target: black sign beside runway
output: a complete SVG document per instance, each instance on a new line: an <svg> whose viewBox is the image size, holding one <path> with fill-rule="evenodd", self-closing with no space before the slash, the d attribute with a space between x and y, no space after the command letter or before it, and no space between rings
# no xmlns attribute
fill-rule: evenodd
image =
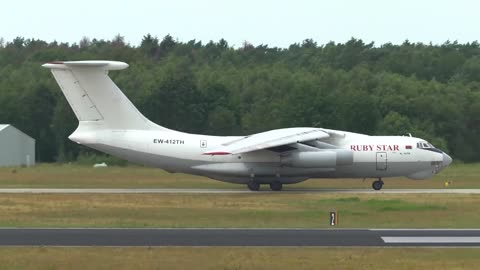
<svg viewBox="0 0 480 270"><path fill-rule="evenodd" d="M336 226L338 223L338 215L337 211L331 211L330 214L330 226Z"/></svg>

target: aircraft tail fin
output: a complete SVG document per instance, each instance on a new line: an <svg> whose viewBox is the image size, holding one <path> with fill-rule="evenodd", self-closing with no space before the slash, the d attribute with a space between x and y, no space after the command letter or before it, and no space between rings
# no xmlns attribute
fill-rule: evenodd
<svg viewBox="0 0 480 270"><path fill-rule="evenodd" d="M126 130L128 129L143 130L149 130L153 129L162 130L169 130L155 124L142 115L138 110L109 77L108 70L118 70L127 68L128 64L122 62L110 61L68 61L64 62L50 62L42 66L50 69L68 102L80 123L85 122L95 122L106 128Z"/></svg>

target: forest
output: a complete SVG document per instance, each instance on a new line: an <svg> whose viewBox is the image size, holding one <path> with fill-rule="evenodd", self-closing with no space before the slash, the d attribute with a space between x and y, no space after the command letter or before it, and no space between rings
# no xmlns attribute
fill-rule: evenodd
<svg viewBox="0 0 480 270"><path fill-rule="evenodd" d="M130 66L127 70L110 72L110 76L144 115L160 125L186 132L216 135L245 135L277 128L290 127L319 127L357 132L372 135L409 135L424 138L453 156L456 161L480 162L480 44L476 41L463 44L447 41L442 44L425 44L406 41L401 44L382 44L366 43L360 39L352 38L344 43L317 44L313 39L307 39L284 48L271 47L266 44L255 45L246 41L239 46L233 46L223 39L206 43L195 40L182 42L169 35L159 38L146 33L139 46L128 45L120 34L110 40L83 38L77 43L48 42L20 37L10 41L0 39L0 123L13 125L36 139L37 162L69 162L93 151L69 141L67 137L76 129L78 122L50 72L40 66L44 63L57 60L114 60L127 62Z"/></svg>

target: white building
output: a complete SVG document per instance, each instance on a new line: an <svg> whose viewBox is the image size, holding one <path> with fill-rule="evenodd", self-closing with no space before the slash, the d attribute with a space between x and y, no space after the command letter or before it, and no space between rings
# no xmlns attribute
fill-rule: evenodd
<svg viewBox="0 0 480 270"><path fill-rule="evenodd" d="M35 164L35 140L21 131L11 125L0 124L0 167L7 166L31 166Z"/></svg>

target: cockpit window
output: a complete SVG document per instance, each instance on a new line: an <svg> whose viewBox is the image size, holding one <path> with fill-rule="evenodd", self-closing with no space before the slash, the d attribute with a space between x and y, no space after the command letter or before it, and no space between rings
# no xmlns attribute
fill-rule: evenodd
<svg viewBox="0 0 480 270"><path fill-rule="evenodd" d="M417 148L419 149L423 149L425 150L440 153L444 153L439 149L435 148L435 146L425 141L419 141L421 142L417 142Z"/></svg>
<svg viewBox="0 0 480 270"><path fill-rule="evenodd" d="M422 149L434 149L435 147L431 144L430 143L421 141L422 142L418 142L417 144L417 148Z"/></svg>

